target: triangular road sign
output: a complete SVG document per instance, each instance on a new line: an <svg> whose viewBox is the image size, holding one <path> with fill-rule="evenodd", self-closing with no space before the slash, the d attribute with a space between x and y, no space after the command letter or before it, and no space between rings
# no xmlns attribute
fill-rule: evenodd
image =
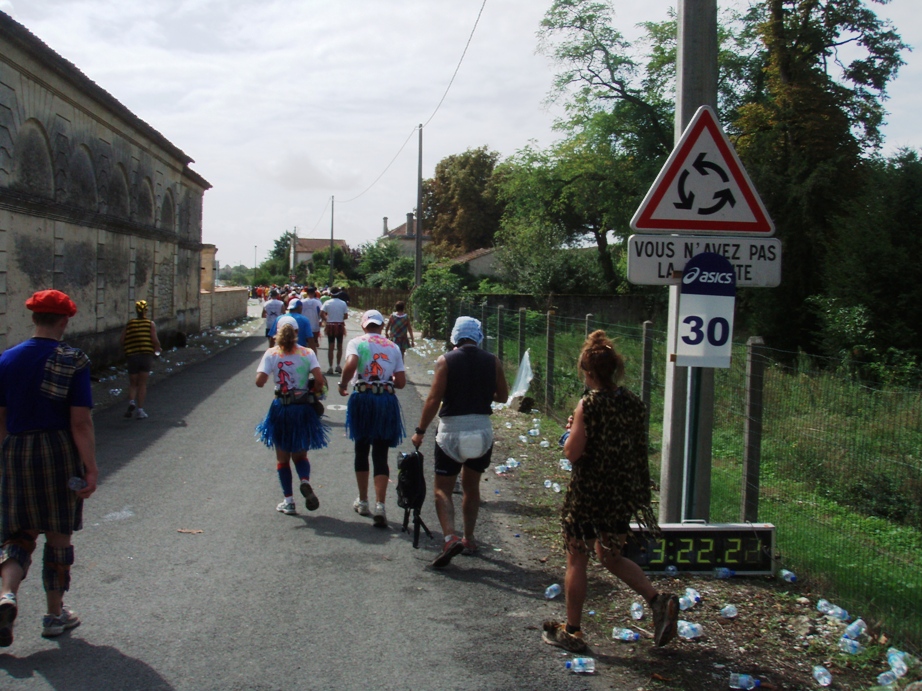
<svg viewBox="0 0 922 691"><path fill-rule="evenodd" d="M760 236L774 235L774 226L742 164L709 106L702 106L696 113L632 219L631 228L637 231L650 232L717 234L756 234Z"/></svg>

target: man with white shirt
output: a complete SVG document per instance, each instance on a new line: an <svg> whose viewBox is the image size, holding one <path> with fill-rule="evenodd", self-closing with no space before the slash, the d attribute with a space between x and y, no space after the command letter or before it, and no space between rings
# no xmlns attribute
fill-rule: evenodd
<svg viewBox="0 0 922 691"><path fill-rule="evenodd" d="M274 334L270 336L270 332L274 326L277 319L282 315L285 310L285 305L279 298L279 293L278 289L274 288L270 292L270 299L263 305L262 315L266 320L266 327L265 334L269 341L269 348L274 347L275 343L275 339Z"/></svg>
<svg viewBox="0 0 922 691"><path fill-rule="evenodd" d="M315 352L319 350L319 342L321 319L321 310L322 304L317 295L317 289L312 286L307 288L306 293L307 297L302 300L302 315L308 319L312 327L313 335L308 344Z"/></svg>
<svg viewBox="0 0 922 691"><path fill-rule="evenodd" d="M335 373L341 373L342 350L343 340L346 332L345 321L348 316L348 307L344 301L336 297L332 297L322 305L321 317L325 326L324 330L329 342L328 356L329 368L326 374L333 374L334 346L336 350L336 362Z"/></svg>

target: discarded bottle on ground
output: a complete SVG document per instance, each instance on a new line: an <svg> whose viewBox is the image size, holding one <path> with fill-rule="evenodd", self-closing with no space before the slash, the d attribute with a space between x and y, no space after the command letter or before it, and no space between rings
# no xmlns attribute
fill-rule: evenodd
<svg viewBox="0 0 922 691"><path fill-rule="evenodd" d="M747 674L730 673L730 689L752 689L761 686L761 681Z"/></svg>
<svg viewBox="0 0 922 691"><path fill-rule="evenodd" d="M829 686L832 681L832 677L828 670L824 667L818 665L813 667L812 673L814 678L819 685L825 687Z"/></svg>
<svg viewBox="0 0 922 691"><path fill-rule="evenodd" d="M797 582L797 576L792 571L785 569L781 569L780 574L779 574L784 581L791 583Z"/></svg>
<svg viewBox="0 0 922 691"><path fill-rule="evenodd" d="M856 654L861 652L864 650L864 646L857 641L845 637L839 638L838 646L840 650L849 654Z"/></svg>
<svg viewBox="0 0 922 691"><path fill-rule="evenodd" d="M533 428L529 430L528 431L528 435L531 436L539 436L541 431L537 428Z"/></svg>
<svg viewBox="0 0 922 691"><path fill-rule="evenodd" d="M686 597L692 600L696 604L701 602L701 598L700 594L695 588L687 587L685 591Z"/></svg>
<svg viewBox="0 0 922 691"><path fill-rule="evenodd" d="M699 624L690 622L683 620L679 620L677 626L678 635L684 639L693 639L703 635L703 627Z"/></svg>
<svg viewBox="0 0 922 691"><path fill-rule="evenodd" d="M880 686L888 686L892 684L896 681L898 677L891 669L878 675L877 680L877 684Z"/></svg>
<svg viewBox="0 0 922 691"><path fill-rule="evenodd" d="M544 487L548 489L550 489L552 486L552 482L550 479L546 479L544 482Z"/></svg>
<svg viewBox="0 0 922 691"><path fill-rule="evenodd" d="M638 602L633 602L630 608L631 617L635 620L639 620L643 619L644 615L644 607L642 603Z"/></svg>
<svg viewBox="0 0 922 691"><path fill-rule="evenodd" d="M843 634L844 637L856 640L867 630L867 626L863 619L859 618L850 624L846 628Z"/></svg>
<svg viewBox="0 0 922 691"><path fill-rule="evenodd" d="M817 604L817 610L826 615L845 621L849 618L848 612L840 607L831 603L824 599L820 599Z"/></svg>
<svg viewBox="0 0 922 691"><path fill-rule="evenodd" d="M730 569L726 567L719 567L714 570L714 576L719 579L728 579L735 576L735 571Z"/></svg>
<svg viewBox="0 0 922 691"><path fill-rule="evenodd" d="M615 627L612 632L612 639L630 642L639 640L640 636L639 633L627 628Z"/></svg>
<svg viewBox="0 0 922 691"><path fill-rule="evenodd" d="M892 647L887 650L887 659L891 669L897 677L903 677L909 668L905 660L905 653L895 648Z"/></svg>
<svg viewBox="0 0 922 691"><path fill-rule="evenodd" d="M504 464L500 464L495 467L495 470L496 474L500 475L505 474L508 469L508 467Z"/></svg>
<svg viewBox="0 0 922 691"><path fill-rule="evenodd" d="M665 573L669 576L675 577L678 573L678 568L674 565L671 564L665 567Z"/></svg>
<svg viewBox="0 0 922 691"><path fill-rule="evenodd" d="M516 468L520 466L520 462L513 458L508 458L505 464L508 469L512 469Z"/></svg>
<svg viewBox="0 0 922 691"><path fill-rule="evenodd" d="M572 464L568 459L564 458L559 460L559 465L560 469L567 472L572 472Z"/></svg>
<svg viewBox="0 0 922 691"><path fill-rule="evenodd" d="M595 671L595 661L593 658L585 657L577 657L566 662L566 669L570 670L575 673L588 674L593 674Z"/></svg>
<svg viewBox="0 0 922 691"><path fill-rule="evenodd" d="M550 442L546 440L542 440L538 445L542 448L549 448L550 444Z"/></svg>
<svg viewBox="0 0 922 691"><path fill-rule="evenodd" d="M561 486L557 483L553 483L552 486L553 492L557 493L561 492Z"/></svg>
<svg viewBox="0 0 922 691"><path fill-rule="evenodd" d="M738 614L738 610L736 606L732 604L727 604L719 612L722 617L730 619L731 618L735 618Z"/></svg>
<svg viewBox="0 0 922 691"><path fill-rule="evenodd" d="M679 598L679 604L680 610L684 611L689 609L694 606L695 602L687 596L683 596Z"/></svg>
<svg viewBox="0 0 922 691"><path fill-rule="evenodd" d="M552 599L561 593L561 586L556 583L547 587L545 591L544 595L546 599Z"/></svg>
<svg viewBox="0 0 922 691"><path fill-rule="evenodd" d="M518 438L521 443L528 443L528 437L524 435L520 435Z"/></svg>

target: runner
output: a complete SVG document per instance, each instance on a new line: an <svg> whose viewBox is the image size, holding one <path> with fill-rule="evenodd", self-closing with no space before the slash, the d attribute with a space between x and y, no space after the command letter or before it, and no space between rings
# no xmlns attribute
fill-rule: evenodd
<svg viewBox="0 0 922 691"><path fill-rule="evenodd" d="M346 333L345 321L348 316L348 308L345 302L336 297L334 297L322 304L321 313L325 325L325 333L328 339L328 357L329 367L327 374L341 374L342 348L343 340ZM333 368L334 346L336 350L336 368Z"/></svg>

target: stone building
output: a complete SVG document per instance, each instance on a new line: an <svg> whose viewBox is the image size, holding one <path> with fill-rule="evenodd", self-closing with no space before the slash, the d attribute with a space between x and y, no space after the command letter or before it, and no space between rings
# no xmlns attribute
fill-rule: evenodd
<svg viewBox="0 0 922 691"><path fill-rule="evenodd" d="M200 306L203 194L211 185L189 167L192 159L12 18L0 11L0 351L27 338L31 332L31 321L23 303L32 292L53 287L71 294L79 309L68 330L68 342L86 349L97 364L119 358L119 335L137 300L146 299L163 338L168 344L175 333L200 329Z"/></svg>
<svg viewBox="0 0 922 691"><path fill-rule="evenodd" d="M378 242L392 240L396 242L400 257L415 257L416 250L415 217L413 213L407 213L405 223L392 229L388 229L388 217L383 217L383 234L378 238ZM432 236L426 233L424 227L421 242L421 247L424 248L432 243Z"/></svg>

